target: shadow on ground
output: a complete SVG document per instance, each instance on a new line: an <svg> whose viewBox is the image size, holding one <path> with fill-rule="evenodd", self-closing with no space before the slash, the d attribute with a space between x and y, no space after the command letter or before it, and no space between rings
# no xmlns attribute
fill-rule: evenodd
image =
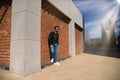
<svg viewBox="0 0 120 80"><path fill-rule="evenodd" d="M93 54L98 55L111 57L120 58L120 48L86 48L84 52L89 54Z"/></svg>

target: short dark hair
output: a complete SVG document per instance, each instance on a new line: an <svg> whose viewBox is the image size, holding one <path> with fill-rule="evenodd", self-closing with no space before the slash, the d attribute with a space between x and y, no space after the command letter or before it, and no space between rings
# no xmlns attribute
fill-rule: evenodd
<svg viewBox="0 0 120 80"><path fill-rule="evenodd" d="M58 28L59 30L59 26L55 26L54 29Z"/></svg>

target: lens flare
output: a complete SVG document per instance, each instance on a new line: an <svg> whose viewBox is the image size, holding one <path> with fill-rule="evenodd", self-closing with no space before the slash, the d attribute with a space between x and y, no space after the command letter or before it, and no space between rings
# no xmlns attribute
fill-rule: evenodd
<svg viewBox="0 0 120 80"><path fill-rule="evenodd" d="M117 1L120 5L120 0L118 0Z"/></svg>
<svg viewBox="0 0 120 80"><path fill-rule="evenodd" d="M119 20L120 16L119 18L120 14L119 16L120 10L120 0L97 0L99 1L92 0L88 1L90 0L84 0L86 1L80 0L72 0L76 2L75 3L84 15L85 25L84 25L86 30L85 32L85 36L86 38L88 34L90 38L101 38L101 26L100 24L104 25L105 29L105 30L108 36L110 33L109 27L110 23L111 20L112 25L116 25L116 22ZM89 31L89 34L86 32ZM117 30L114 31L118 32ZM94 5L91 5L92 4Z"/></svg>

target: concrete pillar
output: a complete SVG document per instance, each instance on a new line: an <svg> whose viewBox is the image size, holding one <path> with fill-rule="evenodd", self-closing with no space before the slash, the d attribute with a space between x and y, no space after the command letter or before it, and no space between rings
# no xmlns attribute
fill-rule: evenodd
<svg viewBox="0 0 120 80"><path fill-rule="evenodd" d="M75 25L74 21L71 21L69 25L69 53L71 57L72 55L72 57L76 55L75 46Z"/></svg>
<svg viewBox="0 0 120 80"><path fill-rule="evenodd" d="M14 73L17 73L21 75L25 75L30 74L34 72L39 71L41 69L40 52L40 38L41 18L41 0L12 0L12 18L11 35L11 40L10 57L10 71Z"/></svg>

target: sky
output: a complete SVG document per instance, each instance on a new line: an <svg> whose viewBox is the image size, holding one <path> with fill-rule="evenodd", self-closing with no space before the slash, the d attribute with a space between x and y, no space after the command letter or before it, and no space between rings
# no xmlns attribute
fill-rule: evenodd
<svg viewBox="0 0 120 80"><path fill-rule="evenodd" d="M103 25L108 36L109 34L109 21L111 20L112 22L116 22L114 21L118 20L118 17L120 20L120 4L116 1L118 0L73 0L73 2L74 2L76 6L82 14L84 17L84 26L85 34L88 33L89 33L89 37L92 38L101 38L101 24ZM115 31L118 32L117 29L118 31L117 27Z"/></svg>

